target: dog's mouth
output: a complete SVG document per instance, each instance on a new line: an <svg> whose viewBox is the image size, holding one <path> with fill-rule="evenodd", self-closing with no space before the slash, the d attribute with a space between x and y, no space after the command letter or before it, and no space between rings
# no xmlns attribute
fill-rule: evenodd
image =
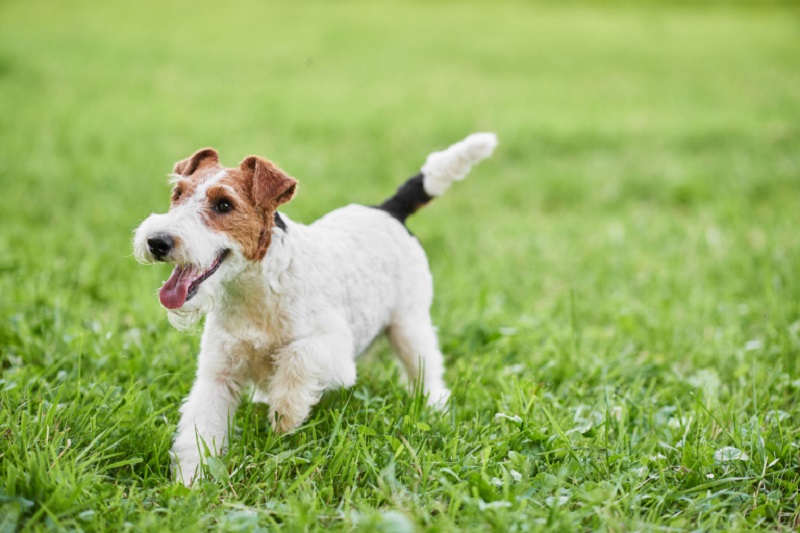
<svg viewBox="0 0 800 533"><path fill-rule="evenodd" d="M217 257L210 267L203 271L192 265L176 265L171 276L164 284L159 292L159 298L162 305L168 309L177 309L181 307L196 294L199 287L203 282L216 272L228 254L230 250L226 249L219 253Z"/></svg>

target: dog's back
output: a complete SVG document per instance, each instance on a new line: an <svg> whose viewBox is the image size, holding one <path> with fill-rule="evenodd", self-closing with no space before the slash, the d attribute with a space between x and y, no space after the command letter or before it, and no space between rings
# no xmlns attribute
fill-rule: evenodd
<svg viewBox="0 0 800 533"><path fill-rule="evenodd" d="M384 210L359 205L349 205L329 213L311 225L297 230L304 234L299 238L313 240L315 252L304 256L294 255L292 269L303 282L304 291L308 296L301 303L309 313L313 308L336 306L345 312L354 338L355 355L364 350L374 338L386 329L395 317L404 313L411 307L422 306L429 308L432 300L432 281L426 256L420 243L399 222Z"/></svg>
<svg viewBox="0 0 800 533"><path fill-rule="evenodd" d="M497 142L494 133L474 134L442 151L430 154L420 173L407 180L394 195L376 207L353 205L334 210L304 229L307 238L313 241L316 252L296 265L299 270L311 270L301 278L314 280L313 292L329 306L341 307L345 311L354 339L355 355L364 350L375 337L405 316L429 312L433 294L432 280L426 256L419 242L404 226L407 218L434 198L443 194L452 182L463 179L474 164L491 154Z"/></svg>

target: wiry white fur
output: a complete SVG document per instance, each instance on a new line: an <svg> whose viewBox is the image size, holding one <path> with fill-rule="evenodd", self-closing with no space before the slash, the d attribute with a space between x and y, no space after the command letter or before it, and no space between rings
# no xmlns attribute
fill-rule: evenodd
<svg viewBox="0 0 800 533"><path fill-rule="evenodd" d="M422 246L405 228L384 211L355 204L332 212L309 227L294 223L282 214L288 230L274 229L270 247L263 262L245 265L233 279L221 271L231 269L227 259L219 271L200 286L215 293L212 298L216 303L208 315L202 340L196 381L183 407L173 451L183 482L190 485L201 459L197 438L201 436L212 453L220 453L226 444L229 418L238 405L243 387L252 382L260 399L269 401L273 427L282 432L293 430L303 422L326 389L352 386L356 378L355 357L386 330L413 383L420 378L431 405L443 407L450 394L443 381L444 367L429 312L433 294L432 280ZM214 280L220 274L229 281Z"/></svg>
<svg viewBox="0 0 800 533"><path fill-rule="evenodd" d="M151 264L156 262L148 247L147 241L149 237L161 233L168 234L180 240L183 245L175 248L172 259L173 264L193 265L199 270L205 270L216 260L218 252L223 249L229 249L236 245L226 234L211 230L205 223L201 215L206 194L209 188L218 183L226 174L222 171L208 179L196 190L193 196L164 214L152 214L137 228L134 238L134 256L140 263ZM216 296L210 285L204 283L199 286L197 294L180 309L168 310L168 318L171 324L178 329L184 330L189 329L214 307ZM241 264L246 261L240 256L226 258L226 263L230 261ZM220 274L219 270L214 277Z"/></svg>
<svg viewBox="0 0 800 533"><path fill-rule="evenodd" d="M430 153L421 170L423 177L423 186L427 194L433 197L441 196L445 192L452 182L462 180L476 163L490 156L497 145L497 136L493 133L475 133L442 151Z"/></svg>
<svg viewBox="0 0 800 533"><path fill-rule="evenodd" d="M429 311L433 296L432 279L423 248L401 223L381 209L352 205L333 211L310 226L296 224L281 214L287 229L273 228L271 243L262 262L247 262L235 242L203 225L198 211L207 187L198 187L193 199L163 215L151 215L135 233L136 257L145 262L152 261L146 242L149 235L163 231L180 236L183 243L181 261L207 267L221 248L233 250L217 271L201 285L201 291L178 311L193 316L208 312L202 340L195 383L182 408L173 450L176 474L187 486L198 473L204 443L212 454L220 453L226 445L230 418L240 402L243 386L254 385L254 399L269 402L271 423L275 431L288 432L300 426L326 389L352 386L356 379L355 359L379 334L386 332L413 385L420 380L430 405L443 408L450 394L443 380L444 365ZM474 162L489 153L495 142L485 134L459 143L455 157Z"/></svg>

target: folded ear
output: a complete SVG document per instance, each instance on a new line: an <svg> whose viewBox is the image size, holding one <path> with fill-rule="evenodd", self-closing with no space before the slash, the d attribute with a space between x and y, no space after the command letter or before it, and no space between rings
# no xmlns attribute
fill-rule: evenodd
<svg viewBox="0 0 800 533"><path fill-rule="evenodd" d="M191 156L175 163L172 173L184 176L190 176L199 169L204 166L211 165L219 165L219 156L217 151L212 148L204 148L196 152Z"/></svg>
<svg viewBox="0 0 800 533"><path fill-rule="evenodd" d="M274 209L292 199L295 193L298 181L289 176L272 162L257 156L249 156L240 163L240 168L247 177L252 176L252 192L255 203L261 207Z"/></svg>

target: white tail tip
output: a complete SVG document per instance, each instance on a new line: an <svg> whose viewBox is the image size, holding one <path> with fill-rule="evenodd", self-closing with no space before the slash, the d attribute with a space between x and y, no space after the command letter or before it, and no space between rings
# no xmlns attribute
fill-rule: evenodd
<svg viewBox="0 0 800 533"><path fill-rule="evenodd" d="M496 135L492 133L475 133L442 151L430 153L421 170L423 175L423 185L427 194L433 197L440 196L445 192L452 182L462 180L476 163L490 156L498 143Z"/></svg>

